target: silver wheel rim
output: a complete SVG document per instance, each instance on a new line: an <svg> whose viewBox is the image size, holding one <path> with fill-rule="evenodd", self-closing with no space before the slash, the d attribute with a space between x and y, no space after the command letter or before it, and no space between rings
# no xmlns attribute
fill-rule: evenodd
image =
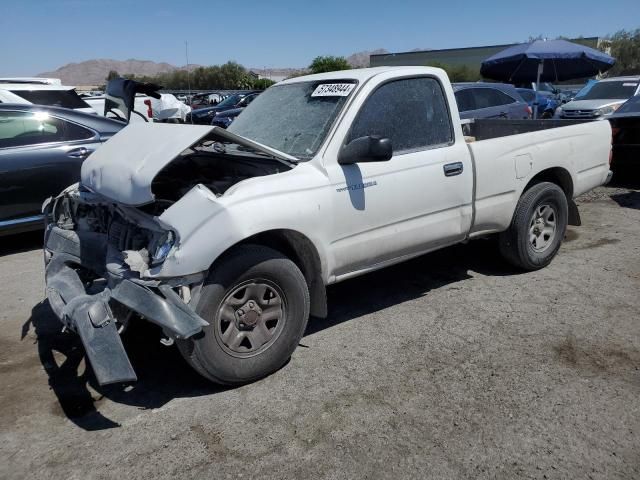
<svg viewBox="0 0 640 480"><path fill-rule="evenodd" d="M215 331L218 342L229 355L240 358L244 358L254 356L266 350L276 341L283 329L286 319L286 304L283 292L275 283L265 279L254 279L243 282L232 288L224 297L216 314L215 323Z"/></svg>
<svg viewBox="0 0 640 480"><path fill-rule="evenodd" d="M544 203L536 208L531 218L529 232L529 242L533 250L537 252L542 252L548 249L552 244L556 236L557 212L553 206Z"/></svg>

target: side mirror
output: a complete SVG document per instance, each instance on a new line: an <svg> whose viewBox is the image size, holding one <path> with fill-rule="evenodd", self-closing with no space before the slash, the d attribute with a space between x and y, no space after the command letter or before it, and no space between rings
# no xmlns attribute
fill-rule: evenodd
<svg viewBox="0 0 640 480"><path fill-rule="evenodd" d="M364 162L368 162L387 161L391 159L393 154L392 145L390 139L377 136L365 136L354 139L342 148L338 156L338 163L343 165Z"/></svg>

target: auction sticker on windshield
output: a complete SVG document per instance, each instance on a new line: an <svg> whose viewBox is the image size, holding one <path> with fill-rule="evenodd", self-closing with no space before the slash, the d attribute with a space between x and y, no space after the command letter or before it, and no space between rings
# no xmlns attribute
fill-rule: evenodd
<svg viewBox="0 0 640 480"><path fill-rule="evenodd" d="M340 96L348 96L355 86L355 83L332 83L330 84L321 84L317 86L310 97Z"/></svg>

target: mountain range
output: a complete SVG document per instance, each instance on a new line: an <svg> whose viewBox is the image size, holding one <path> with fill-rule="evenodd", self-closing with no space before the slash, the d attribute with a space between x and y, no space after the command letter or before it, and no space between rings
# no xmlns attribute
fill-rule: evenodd
<svg viewBox="0 0 640 480"><path fill-rule="evenodd" d="M70 63L55 70L38 74L39 77L61 78L63 84L72 85L100 85L104 83L109 71L113 70L121 74L130 74L152 76L185 68L185 66L175 66L164 62L160 63L146 60L129 59L124 61L111 59L93 59L76 63ZM354 68L369 67L369 55L375 54L389 53L384 48L375 50L358 52L346 57L349 64ZM302 72L300 68L248 68L261 75L277 77L284 77ZM199 65L189 65L189 68L194 68Z"/></svg>

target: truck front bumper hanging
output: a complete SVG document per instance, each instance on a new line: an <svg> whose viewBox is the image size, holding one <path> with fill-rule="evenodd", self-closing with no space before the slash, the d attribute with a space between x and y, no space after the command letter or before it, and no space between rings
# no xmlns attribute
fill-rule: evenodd
<svg viewBox="0 0 640 480"><path fill-rule="evenodd" d="M135 381L137 378L120 338L112 308L112 301L116 301L150 321L160 326L166 334L174 338L188 338L200 332L208 323L197 314L173 289L169 284L158 281L144 281L124 267L108 242L106 234L65 230L50 224L47 228L45 236L45 258L47 263L45 276L47 297L54 313L65 326L78 333L85 348L88 359L100 384ZM82 281L83 270L99 276L98 280Z"/></svg>

